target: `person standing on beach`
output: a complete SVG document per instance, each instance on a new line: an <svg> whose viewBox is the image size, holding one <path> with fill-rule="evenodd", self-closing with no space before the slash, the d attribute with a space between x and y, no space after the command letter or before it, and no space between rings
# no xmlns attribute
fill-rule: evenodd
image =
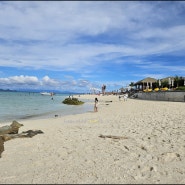
<svg viewBox="0 0 185 185"><path fill-rule="evenodd" d="M94 111L94 112L98 112L98 100L99 99L95 98Z"/></svg>

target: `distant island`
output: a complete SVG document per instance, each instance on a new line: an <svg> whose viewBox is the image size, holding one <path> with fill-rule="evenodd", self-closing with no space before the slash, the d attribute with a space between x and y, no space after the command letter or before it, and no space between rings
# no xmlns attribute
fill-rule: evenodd
<svg viewBox="0 0 185 185"><path fill-rule="evenodd" d="M31 92L35 93L39 93L43 91L49 92L52 90L44 90L36 89L38 90L33 89L35 90L31 89L22 89L16 90L4 89L0 89L0 92L29 92L33 93ZM78 95L79 94L83 94L81 93L74 92L68 91L64 91L54 90L53 92L56 94L66 94L70 95L74 94Z"/></svg>
<svg viewBox="0 0 185 185"><path fill-rule="evenodd" d="M0 89L0 92L18 92L16 90L4 89Z"/></svg>

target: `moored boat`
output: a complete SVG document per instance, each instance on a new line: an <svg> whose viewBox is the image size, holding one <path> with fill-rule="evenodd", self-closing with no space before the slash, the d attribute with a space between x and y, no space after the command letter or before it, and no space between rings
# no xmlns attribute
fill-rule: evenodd
<svg viewBox="0 0 185 185"><path fill-rule="evenodd" d="M56 93L50 92L40 92L41 95L47 95L52 96Z"/></svg>

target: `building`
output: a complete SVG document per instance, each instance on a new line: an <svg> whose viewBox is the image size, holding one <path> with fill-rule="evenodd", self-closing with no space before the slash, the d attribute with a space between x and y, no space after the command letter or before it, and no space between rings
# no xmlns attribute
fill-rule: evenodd
<svg viewBox="0 0 185 185"><path fill-rule="evenodd" d="M157 87L165 87L172 88L180 86L185 86L185 77L176 77L170 76L165 78L159 79L157 79L149 77L143 79L135 83L134 84L135 88L138 90L153 89Z"/></svg>
<svg viewBox="0 0 185 185"><path fill-rule="evenodd" d="M152 89L154 83L157 83L157 79L149 77L148 77L146 78L145 78L135 83L134 86L137 88L135 89L141 90L148 89Z"/></svg>

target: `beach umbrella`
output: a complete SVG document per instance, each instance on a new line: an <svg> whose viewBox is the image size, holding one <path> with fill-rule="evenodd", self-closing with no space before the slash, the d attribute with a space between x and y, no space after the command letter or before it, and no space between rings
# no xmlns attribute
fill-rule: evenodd
<svg viewBox="0 0 185 185"><path fill-rule="evenodd" d="M172 86L173 88L174 85L174 79L171 80Z"/></svg>
<svg viewBox="0 0 185 185"><path fill-rule="evenodd" d="M150 86L152 90L152 82L150 82Z"/></svg>
<svg viewBox="0 0 185 185"><path fill-rule="evenodd" d="M159 88L161 86L161 82L159 78Z"/></svg>
<svg viewBox="0 0 185 185"><path fill-rule="evenodd" d="M170 89L171 82L171 78L168 78L169 87Z"/></svg>
<svg viewBox="0 0 185 185"><path fill-rule="evenodd" d="M171 78L168 78L168 82L170 86L171 84Z"/></svg>

